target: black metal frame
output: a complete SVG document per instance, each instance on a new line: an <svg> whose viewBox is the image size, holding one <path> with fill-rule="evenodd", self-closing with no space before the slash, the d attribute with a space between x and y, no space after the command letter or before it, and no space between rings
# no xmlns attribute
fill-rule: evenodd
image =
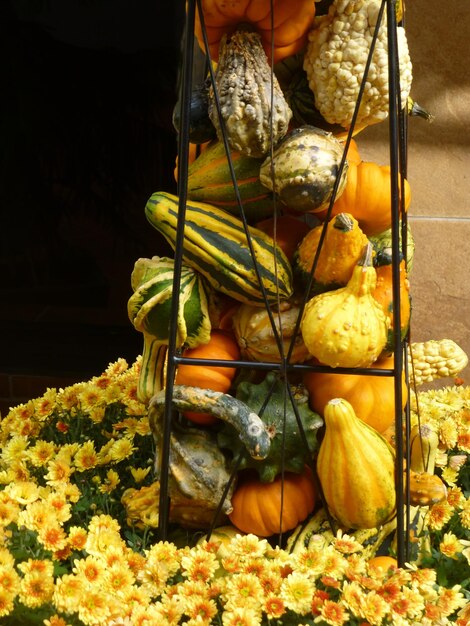
<svg viewBox="0 0 470 626"><path fill-rule="evenodd" d="M400 252L406 257L407 222L404 207L400 201L399 189L406 175L407 121L400 98L396 19L396 0L382 0L376 31L373 39L351 125L345 144L344 153L328 210L328 216L331 211L354 128L380 23L386 10L387 22L389 66L389 129L391 184L392 239L392 266L394 325L394 369L354 368L333 368L318 365L290 364L289 360L292 348L284 356L282 341L276 329L272 312L267 308L281 355L281 363L261 362L207 360L182 357L176 345L177 328L176 324L179 302L177 297L172 299L171 318L169 333L168 357L161 457L159 515L159 535L162 540L167 538L170 501L168 490L171 425L173 415L172 402L174 379L178 364L208 365L247 368L272 371L277 370L286 382L286 392L290 397L300 427L301 437L305 437L295 405L289 383L289 375L294 372L311 371L394 377L395 407L397 522L397 561L402 566L409 556L408 532L409 524L409 501L408 476L405 469L404 459L409 460L408 440L409 436L409 407L402 413L402 371L404 366L407 379L407 348L408 338L401 339L400 300ZM178 151L178 179L179 212L176 239L173 293L179 293L184 241L184 229L187 195L190 102L195 41L194 34L195 12L199 10L205 41L207 58L210 60L209 46L205 35L204 20L200 0L188 0L184 38L180 106L180 127ZM248 244L252 250L245 217L229 152L228 141L224 135L224 141L240 212L247 234ZM312 279L326 230L327 216L311 272ZM236 467L224 493L226 497L236 472ZM214 75L210 61L208 67L213 85ZM216 93L215 98L220 117L220 107ZM307 300L309 288L307 288L303 306ZM405 417L405 434L403 430L403 417ZM214 521L222 505L222 499ZM300 324L300 313L296 330Z"/></svg>

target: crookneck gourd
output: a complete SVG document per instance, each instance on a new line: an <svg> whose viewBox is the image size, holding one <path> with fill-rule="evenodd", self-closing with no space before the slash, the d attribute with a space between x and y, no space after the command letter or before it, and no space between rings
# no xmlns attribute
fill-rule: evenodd
<svg viewBox="0 0 470 626"><path fill-rule="evenodd" d="M286 101L275 76L269 66L259 33L238 30L222 39L214 86L209 93L209 116L216 129L218 138L222 141L225 133L232 149L254 157L263 157L269 152L271 142L275 143L286 134L292 113Z"/></svg>
<svg viewBox="0 0 470 626"><path fill-rule="evenodd" d="M173 296L174 261L166 257L139 258L135 263L131 278L131 284L133 291L127 306L129 318L136 329L143 334L144 344L137 392L140 400L145 403L158 391L163 388L163 369L169 336L171 309L171 303ZM178 314L176 321L177 335L176 339L177 347L193 347L209 342L211 327L209 310L212 297L210 286L200 274L184 263L181 273Z"/></svg>
<svg viewBox="0 0 470 626"><path fill-rule="evenodd" d="M395 452L382 436L357 417L350 403L341 398L334 398L327 403L324 410L325 434L321 442L317 459L317 472L328 508L332 516L342 525L348 528L373 528L385 523L395 514L396 503L395 480Z"/></svg>
<svg viewBox="0 0 470 626"><path fill-rule="evenodd" d="M300 212L315 212L320 211L328 207L335 185L344 151L344 145L330 133L312 126L303 126L290 131L275 147L272 158L268 156L263 163L260 170L260 179L262 184L269 189L277 193L281 202L290 209ZM348 164L346 159L343 166L336 190L335 197L339 197L342 193L347 181Z"/></svg>
<svg viewBox="0 0 470 626"><path fill-rule="evenodd" d="M169 493L172 505L171 518L185 526L197 527L206 526L213 521L214 512L222 499L225 487L230 478L229 469L230 461L221 449L217 441L216 434L211 431L192 427L185 427L174 421L170 435L169 472L170 472ZM172 408L183 413L190 411L206 413L230 424L237 435L245 452L255 459L263 459L268 456L271 443L270 436L261 418L240 400L221 392L184 385L174 385L172 391ZM154 396L149 404L149 422L155 443L155 473L159 481L163 470L162 446L164 434L164 419L166 396L167 390L163 389ZM222 513L228 513L232 510L229 496L222 508Z"/></svg>
<svg viewBox="0 0 470 626"><path fill-rule="evenodd" d="M185 210L183 261L205 277L213 288L239 301L264 306L263 286L268 302L273 303L289 299L293 292L291 265L283 252L266 233L252 227L248 227L254 259L249 246L247 234L242 220L219 208L202 202L188 201ZM176 249L176 242L179 208L179 200L177 196L164 192L155 192L146 203L146 217L154 228L161 233L172 247Z"/></svg>
<svg viewBox="0 0 470 626"><path fill-rule="evenodd" d="M269 372L263 382L259 384L243 381L238 384L236 395L238 400L249 406L261 419L270 438L270 450L262 460L244 455L238 469L252 468L256 470L262 482L270 482L283 470L300 473L317 445L317 433L323 422L319 416L309 408L307 393L302 389L292 390L292 400L288 391L287 382L280 379L277 373ZM231 451L235 460L243 449L243 445L236 430L229 425L224 425L218 436L218 442L222 449Z"/></svg>
<svg viewBox="0 0 470 626"><path fill-rule="evenodd" d="M351 278L345 287L316 295L308 301L305 307L301 323L301 330L304 342L312 356L322 363L331 367L369 367L381 354L386 344L389 321L379 303L374 299L372 292L376 285L376 272L372 264L372 247L370 242L366 247L362 258L355 267Z"/></svg>
<svg viewBox="0 0 470 626"><path fill-rule="evenodd" d="M294 255L294 271L303 286L309 285L314 262L316 261L311 287L312 294L341 287L347 284L352 275L354 268L361 258L368 240L360 228L357 221L350 214L341 213L331 219L326 226L321 224L311 229L301 241ZM326 229L319 252L318 249L324 228Z"/></svg>
<svg viewBox="0 0 470 626"><path fill-rule="evenodd" d="M272 307L271 312L275 328L277 329L277 340L275 335L269 314L267 309L242 303L233 316L233 325L234 333L243 356L249 360L256 361L263 361L279 363L284 358L288 356L291 363L300 363L308 359L310 355L304 343L300 332L295 333L300 310L300 303L294 300L290 300L282 303L277 307Z"/></svg>

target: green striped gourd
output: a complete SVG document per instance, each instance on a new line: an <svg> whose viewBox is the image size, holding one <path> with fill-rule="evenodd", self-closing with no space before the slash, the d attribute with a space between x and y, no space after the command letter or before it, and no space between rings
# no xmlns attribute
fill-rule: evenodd
<svg viewBox="0 0 470 626"><path fill-rule="evenodd" d="M219 208L205 203L189 201L186 206L184 233L183 261L204 276L213 288L239 301L264 306L264 298L242 220ZM293 293L291 265L280 247L276 245L270 236L253 227L248 227L255 260L268 303L276 303L278 299L287 300ZM149 221L165 238L175 250L178 218L179 200L177 196L164 192L155 192L146 204L146 216Z"/></svg>
<svg viewBox="0 0 470 626"><path fill-rule="evenodd" d="M144 344L140 375L138 385L138 398L145 403L158 391L163 388L163 371L169 335L173 291L174 269L174 261L168 257L138 258L131 276L131 285L134 292L128 301L128 316L135 328L144 335ZM202 276L190 267L183 264L181 272L178 313L176 322L177 346L194 347L208 342L210 338L211 325L209 313L210 288Z"/></svg>
<svg viewBox="0 0 470 626"><path fill-rule="evenodd" d="M217 141L207 146L204 150L189 167L188 174L188 199L208 203L221 208L234 215L239 216L240 212L230 170L229 163L223 142ZM263 159L246 156L237 151L231 151L230 156L245 216L248 221L256 222L273 214L273 194L262 185L259 179L260 167Z"/></svg>

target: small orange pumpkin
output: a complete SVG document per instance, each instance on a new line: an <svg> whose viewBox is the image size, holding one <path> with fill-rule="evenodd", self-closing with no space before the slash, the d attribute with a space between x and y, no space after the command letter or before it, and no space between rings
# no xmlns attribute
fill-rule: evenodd
<svg viewBox="0 0 470 626"><path fill-rule="evenodd" d="M262 537L267 537L293 529L313 511L317 497L317 493L310 470L307 468L301 475L285 471L283 479L279 474L272 483L264 483L260 481L255 473L247 472L240 476L239 482L231 499L233 510L229 515L231 523L242 531ZM281 499L282 501L282 516L281 513Z"/></svg>
<svg viewBox="0 0 470 626"><path fill-rule="evenodd" d="M354 374L324 373L312 371L304 374L303 381L308 392L310 405L313 410L322 415L326 404L335 397L341 397L350 403L359 418L380 433L385 432L394 422L395 414L394 376L372 376ZM370 368L392 369L394 362L393 356L385 356L372 364ZM408 394L405 376L403 372L402 385L402 409L406 405Z"/></svg>
<svg viewBox="0 0 470 626"><path fill-rule="evenodd" d="M271 59L271 46L274 39L274 63L294 54L302 49L306 43L308 32L312 24L315 13L315 3L311 0L273 0L273 16L271 20L271 0L236 0L229 2L225 0L202 0L201 4L208 41L212 60L217 61L220 41L223 35L232 33L240 25L248 24L260 34L268 59ZM200 15L196 10L195 34L201 48L205 52ZM271 28L273 18L273 31Z"/></svg>
<svg viewBox="0 0 470 626"><path fill-rule="evenodd" d="M368 236L376 235L390 228L391 224L391 179L390 166L382 165L372 162L362 161L358 164L353 161L349 164L346 185L343 192L335 202L332 208L332 216L342 212L349 213L355 217L364 233ZM411 192L409 183L405 178L404 183L405 196L404 201L404 208L406 212L411 202Z"/></svg>
<svg viewBox="0 0 470 626"><path fill-rule="evenodd" d="M398 564L397 560L393 557L385 555L380 555L369 559L368 564L369 569L373 572L382 573L380 574L386 573L389 569L394 570L398 568Z"/></svg>
<svg viewBox="0 0 470 626"><path fill-rule="evenodd" d="M225 393L229 391L237 369L233 367L221 367L209 365L202 365L182 364L178 366L175 381L175 385L185 385L218 391ZM183 353L184 357L192 358L234 361L240 359L240 351L233 333L219 329L212 329L209 343L190 349L186 349ZM185 417L193 422L201 424L210 424L216 422L217 418L205 413L185 412Z"/></svg>

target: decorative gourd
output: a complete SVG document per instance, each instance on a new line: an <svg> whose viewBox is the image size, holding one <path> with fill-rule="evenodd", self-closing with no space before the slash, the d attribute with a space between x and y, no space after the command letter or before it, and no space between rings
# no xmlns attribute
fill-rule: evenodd
<svg viewBox="0 0 470 626"><path fill-rule="evenodd" d="M191 201L186 204L184 235L183 261L203 275L214 288L239 301L258 304L264 307L264 299L255 268L255 263L249 247L243 222L225 211L207 204ZM292 269L285 255L269 236L250 226L248 230L261 281L264 287L268 302L275 303L289 299L293 292L292 281ZM179 202L176 196L163 192L156 192L150 198L145 208L147 218L154 228L160 232L172 247L176 249L176 238Z"/></svg>
<svg viewBox="0 0 470 626"><path fill-rule="evenodd" d="M346 285L352 275L354 268L361 258L368 240L353 217L346 213L341 213L331 219L328 223L314 273L311 294L337 288ZM296 274L305 287L309 284L311 273L324 227L320 224L309 231L300 243L295 253L293 267Z"/></svg>
<svg viewBox="0 0 470 626"><path fill-rule="evenodd" d="M233 32L240 25L248 24L261 35L263 47L267 56L271 59L271 49L274 44L274 63L301 50L305 45L308 31L313 21L315 13L315 3L310 0L277 0L274 4L274 12L271 18L271 0L244 0L228 3L223 0L202 0L201 4L208 41L211 58L217 62L219 51L219 46L223 34ZM200 15L196 12L195 34L201 48L205 53L205 48Z"/></svg>
<svg viewBox="0 0 470 626"><path fill-rule="evenodd" d="M385 351L391 353L394 349L394 313L393 308L394 304L393 291L393 265L382 265L376 267L377 283L375 288L372 293L373 297L380 303L385 314L389 318L390 323ZM404 339L409 329L411 313L411 308L410 287L406 270L405 262L403 259L399 265L400 308L400 330L401 338Z"/></svg>
<svg viewBox="0 0 470 626"><path fill-rule="evenodd" d="M316 489L309 469L299 474L285 472L283 476L278 476L270 483L261 482L255 475L251 474L241 477L232 497L232 505L233 509L229 516L231 523L244 532L254 534L260 537L267 537L286 532L294 528L312 512L317 498Z"/></svg>
<svg viewBox="0 0 470 626"><path fill-rule="evenodd" d="M129 318L136 329L143 334L144 340L141 368L138 385L138 398L145 403L163 386L163 369L166 351L160 347L168 345L171 310L171 303L173 296L174 261L166 257L152 257L151 259L141 258L136 261L131 277L132 295L129 299L127 307ZM209 342L211 327L209 308L211 290L204 278L190 267L183 264L181 272L176 342L178 347L186 346L192 347Z"/></svg>
<svg viewBox="0 0 470 626"><path fill-rule="evenodd" d="M396 505L394 452L382 436L357 417L350 403L341 398L334 398L327 403L324 410L325 434L320 446L317 459L317 472L328 508L332 516L341 524L349 528L373 528L385 523L395 514Z"/></svg>
<svg viewBox="0 0 470 626"><path fill-rule="evenodd" d="M336 137L341 138L347 135L344 127L339 124L331 123L326 120L315 105L315 100L314 95L308 83L307 75L303 67L303 61L304 55L301 53L287 57L275 65L275 72L293 114L293 119L296 126L312 125L325 131L333 133ZM353 133L355 135L363 129L366 125L355 125ZM320 13L317 5L316 12L316 17Z"/></svg>
<svg viewBox="0 0 470 626"><path fill-rule="evenodd" d="M276 192L283 203L290 209L300 212L311 212L315 213L328 207L344 152L344 147L332 134L312 126L303 126L290 131L276 147L273 152L273 156L268 156L261 166L260 173L261 183L267 188ZM340 197L345 187L348 169L348 164L345 160L335 197Z"/></svg>
<svg viewBox="0 0 470 626"><path fill-rule="evenodd" d="M372 162L362 161L358 164L352 163L348 167L347 181L342 194L338 195L333 206L331 216L343 212L350 213L357 219L362 230L368 236L376 235L391 227L391 179L390 166L382 165ZM408 181L404 178L404 210L407 211L411 201L411 190Z"/></svg>
<svg viewBox="0 0 470 626"><path fill-rule="evenodd" d="M410 432L410 469L416 472L423 472L434 473L436 457L439 443L439 437L435 430L428 424L415 424Z"/></svg>
<svg viewBox="0 0 470 626"><path fill-rule="evenodd" d="M216 366L210 363L203 365L180 364L177 369L175 384L198 387L226 393L229 391L236 373L236 367ZM213 329L208 343L184 351L183 356L188 358L231 361L240 360L240 351L236 340L233 334L227 331ZM215 423L218 419L205 413L185 412L185 417L193 422L203 424Z"/></svg>
<svg viewBox="0 0 470 626"><path fill-rule="evenodd" d="M351 404L358 418L382 434L395 422L395 382L393 376L386 376L333 373L324 373L312 370L304 374L303 382L309 394L309 400L311 408L322 416L324 408L328 401L336 397L344 398ZM394 364L393 356L384 356L370 366L372 368L393 370ZM408 397L405 373L403 371L402 380L402 410L405 407Z"/></svg>
<svg viewBox="0 0 470 626"><path fill-rule="evenodd" d="M410 344L408 354L408 360L410 376L410 380L414 387L440 378L453 377L460 373L468 364L468 357L464 350L455 342L450 339L443 338L439 340L429 340L425 342L415 342Z"/></svg>
<svg viewBox="0 0 470 626"><path fill-rule="evenodd" d="M318 550L320 539L323 546L329 545L337 539L337 524L333 529L325 508L321 507L316 510L313 515L300 525L289 535L286 545L286 550L295 555L311 549ZM377 527L357 529L352 529L345 527L341 527L342 532L361 544L362 548L356 553L363 559L372 558L382 545L387 537L396 530L396 516L389 521Z"/></svg>
<svg viewBox="0 0 470 626"><path fill-rule="evenodd" d="M240 211L230 170L228 159L223 142L215 141L210 143L197 159L192 162L188 170L188 184L187 191L189 199L207 203L219 207L236 216L240 216ZM230 156L244 213L248 221L252 222L273 214L273 195L259 181L259 172L262 160L242 154L238 151L231 151Z"/></svg>
<svg viewBox="0 0 470 626"><path fill-rule="evenodd" d="M374 266L377 267L384 265L388 265L392 264L392 229L390 228L375 235L368 236L375 252L374 261ZM412 269L415 247L414 237L408 222L406 234L406 271L409 276ZM400 260L404 259L402 247L402 228L400 220L399 227Z"/></svg>
<svg viewBox="0 0 470 626"><path fill-rule="evenodd" d="M319 416L309 408L307 394L304 389L292 390L293 400L289 395L286 381L280 379L276 372L269 372L262 383L252 383L244 380L238 384L236 394L237 399L251 408L261 419L270 437L270 448L268 454L261 460L250 458L244 455L237 467L241 469L251 468L257 471L260 479L263 483L270 482L283 470L299 473L303 471L304 466L317 446L317 433L323 422ZM218 436L218 441L221 448L231 452L235 460L243 450L243 446L236 431L230 425L224 425ZM298 413L308 450L304 442L297 419Z"/></svg>
<svg viewBox="0 0 470 626"><path fill-rule="evenodd" d="M242 354L247 359L253 361L263 361L279 363L289 354L300 311L300 304L292 299L282 303L277 307L271 308L275 326L283 347L282 356L275 337L268 312L265 308L256 307L242 303L233 316L233 329ZM300 363L311 357L303 341L301 334L297 332L289 361L293 363Z"/></svg>
<svg viewBox="0 0 470 626"><path fill-rule="evenodd" d="M372 247L370 242L366 247L363 257L355 267L351 278L345 287L316 295L308 301L305 307L301 323L301 330L304 342L311 355L323 364L333 367L369 367L381 354L386 344L389 322L380 305L372 296L372 292L376 285L376 272L372 264Z"/></svg>
<svg viewBox="0 0 470 626"><path fill-rule="evenodd" d="M288 214L268 218L255 224L255 227L272 237L284 252L289 261L293 263L295 251L305 235L312 229L304 220Z"/></svg>
<svg viewBox="0 0 470 626"><path fill-rule="evenodd" d="M441 478L435 474L427 472L416 472L410 469L409 477L410 504L413 506L430 506L446 500L447 496L447 489Z"/></svg>
<svg viewBox="0 0 470 626"><path fill-rule="evenodd" d="M208 97L210 81L207 80L192 87L192 91L190 96L189 125L189 142L196 144L201 144L210 141L216 137L216 130L209 117L208 111L209 101ZM175 129L179 134L181 129L180 110L180 102L177 103L173 111L172 121Z"/></svg>
<svg viewBox="0 0 470 626"><path fill-rule="evenodd" d="M230 35L222 38L214 87L209 91L209 116L221 141L226 136L230 147L244 154L262 158L268 153L272 142L274 146L287 132L292 113L286 101L275 76L272 72L263 49L260 35L254 32L236 31ZM220 110L217 104L217 99L220 104Z"/></svg>
<svg viewBox="0 0 470 626"><path fill-rule="evenodd" d="M264 423L261 419L250 407L240 400L230 395L208 389L182 385L173 385L172 408L183 413L187 411L204 412L230 424L238 434L239 438L249 455L256 460L261 460L267 457L270 450L271 440ZM160 453L160 447L163 435L163 415L165 410L166 390L161 390L153 397L149 405L149 422L156 444L156 456L155 467L159 472L161 462Z"/></svg>

